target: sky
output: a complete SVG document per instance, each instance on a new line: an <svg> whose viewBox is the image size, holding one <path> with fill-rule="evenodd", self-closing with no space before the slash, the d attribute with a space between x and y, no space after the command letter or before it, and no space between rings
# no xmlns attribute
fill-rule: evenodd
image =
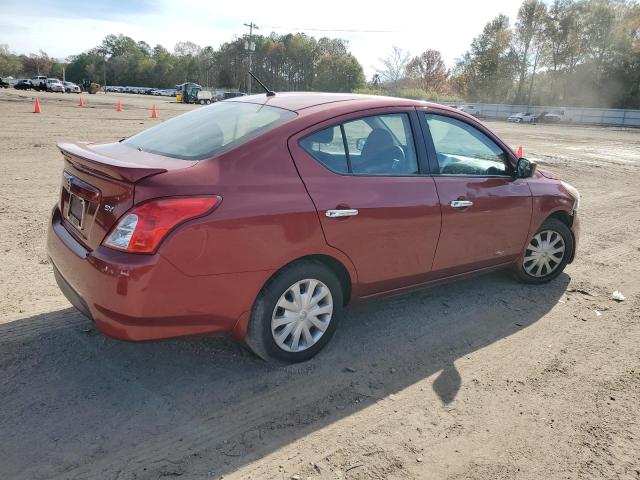
<svg viewBox="0 0 640 480"><path fill-rule="evenodd" d="M160 44L172 52L177 41L191 41L202 46L210 45L216 48L221 44L248 33L245 23L253 22L258 25L260 34L302 32L317 38L324 36L348 39L350 50L360 61L369 79L380 64L380 58L388 56L393 45L416 55L427 49L439 50L449 68L468 49L473 38L480 34L485 24L500 13L507 14L513 23L521 0L366 1L322 0L311 2L302 0L222 2L211 0L46 0L0 0L0 44L7 44L12 52L29 54L41 50L56 58L62 59L97 46L107 34L123 34L153 46Z"/></svg>

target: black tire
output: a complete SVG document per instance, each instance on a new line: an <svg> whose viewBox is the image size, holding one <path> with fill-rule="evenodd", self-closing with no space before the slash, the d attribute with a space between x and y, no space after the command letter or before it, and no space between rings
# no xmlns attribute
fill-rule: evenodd
<svg viewBox="0 0 640 480"><path fill-rule="evenodd" d="M316 355L331 339L337 327L343 311L343 291L340 283L334 272L322 263L314 260L304 260L286 266L274 275L262 289L254 304L245 342L256 355L269 362L294 363L306 361ZM317 341L309 347L301 351L296 352L286 351L278 346L271 331L271 323L276 304L282 295L295 283L306 279L313 279L321 281L330 291L333 304L333 311L327 328Z"/></svg>
<svg viewBox="0 0 640 480"><path fill-rule="evenodd" d="M532 284L541 284L546 283L554 279L562 273L574 251L574 240L571 231L567 225L561 221L555 218L548 218L529 241L526 246L522 258L517 266L515 271L517 279L523 283ZM534 276L527 272L525 268L525 259L529 250L530 243L535 236L546 231L555 232L561 237L564 243L564 250L562 258L552 271L541 276Z"/></svg>

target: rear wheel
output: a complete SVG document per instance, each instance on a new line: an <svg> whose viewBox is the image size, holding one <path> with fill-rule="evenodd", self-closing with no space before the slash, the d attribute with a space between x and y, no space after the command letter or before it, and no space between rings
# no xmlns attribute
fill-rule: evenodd
<svg viewBox="0 0 640 480"><path fill-rule="evenodd" d="M266 360L290 363L308 360L319 352L333 336L343 309L343 294L340 283L335 274L321 262L310 260L296 263L281 269L265 286L256 300L252 313L246 343L257 355Z"/></svg>
<svg viewBox="0 0 640 480"><path fill-rule="evenodd" d="M568 226L560 220L553 218L549 218L542 225L527 245L521 262L516 272L518 279L526 283L535 284L545 283L555 278L563 271L572 255L574 247L573 237Z"/></svg>

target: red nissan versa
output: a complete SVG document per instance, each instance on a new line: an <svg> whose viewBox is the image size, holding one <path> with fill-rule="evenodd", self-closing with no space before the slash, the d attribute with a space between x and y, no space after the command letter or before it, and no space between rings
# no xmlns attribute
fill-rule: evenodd
<svg viewBox="0 0 640 480"><path fill-rule="evenodd" d="M266 359L294 362L311 358L331 339L344 307L351 302L504 268L512 268L520 280L534 285L552 280L573 260L578 236L579 193L575 189L517 155L491 131L471 116L445 106L401 99L338 94L280 93L274 96L256 95L220 102L177 117L120 142L105 144L60 144L64 165L60 198L53 210L47 246L59 287L74 306L94 320L103 333L120 339L140 341L196 334L228 332Z"/></svg>

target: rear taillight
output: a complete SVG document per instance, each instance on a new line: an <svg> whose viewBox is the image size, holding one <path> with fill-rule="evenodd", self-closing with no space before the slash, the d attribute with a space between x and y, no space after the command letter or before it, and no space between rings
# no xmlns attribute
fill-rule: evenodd
<svg viewBox="0 0 640 480"><path fill-rule="evenodd" d="M123 216L103 241L103 245L115 249L133 253L153 253L157 248L167 233L183 222L206 214L213 210L221 201L220 197L213 196L209 197L181 197L167 198L150 201L136 206Z"/></svg>

